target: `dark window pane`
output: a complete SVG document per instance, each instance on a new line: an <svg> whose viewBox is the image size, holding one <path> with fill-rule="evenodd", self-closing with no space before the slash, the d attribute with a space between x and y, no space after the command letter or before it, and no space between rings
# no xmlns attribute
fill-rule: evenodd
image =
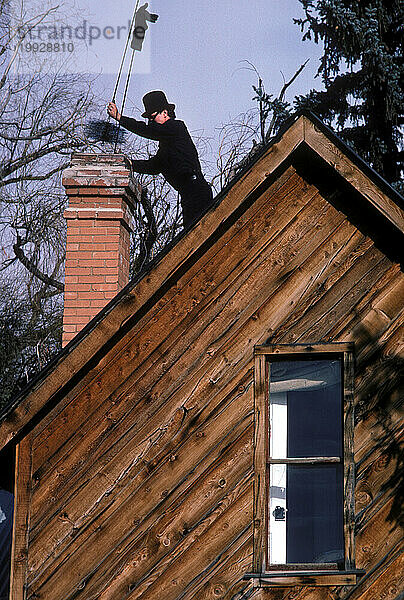
<svg viewBox="0 0 404 600"><path fill-rule="evenodd" d="M273 433L273 439L271 443L271 457L283 457L342 456L342 398L341 365L340 360L318 360L314 361L284 361L271 363L270 376L271 425Z"/></svg>
<svg viewBox="0 0 404 600"><path fill-rule="evenodd" d="M342 561L344 557L343 526L343 468L341 464L314 466L288 465L286 482L287 530L287 563L325 563Z"/></svg>
<svg viewBox="0 0 404 600"><path fill-rule="evenodd" d="M0 490L0 600L4 600L8 599L9 595L10 569L11 549L13 518L13 511L14 499L13 494L4 490Z"/></svg>

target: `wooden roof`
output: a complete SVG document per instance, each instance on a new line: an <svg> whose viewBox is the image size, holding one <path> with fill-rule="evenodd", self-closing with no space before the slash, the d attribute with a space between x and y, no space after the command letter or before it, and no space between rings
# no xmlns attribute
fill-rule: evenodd
<svg viewBox="0 0 404 600"><path fill-rule="evenodd" d="M163 295L176 281L243 213L279 176L291 163L325 191L325 195L358 224L362 224L379 238L382 249L393 254L396 261L404 242L404 206L401 197L377 174L313 115L309 113L299 113L270 144L266 146L226 189L219 194L214 205L188 230L181 233L146 269L142 274L127 285L55 358L3 411L0 417L0 449L14 438L21 439L31 426L40 421L43 416L97 364L114 345ZM337 198L336 189L344 190Z"/></svg>

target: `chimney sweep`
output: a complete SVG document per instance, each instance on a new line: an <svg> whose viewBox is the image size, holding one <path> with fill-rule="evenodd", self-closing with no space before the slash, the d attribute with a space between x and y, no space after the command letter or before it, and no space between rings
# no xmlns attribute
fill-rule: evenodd
<svg viewBox="0 0 404 600"><path fill-rule="evenodd" d="M213 196L211 187L203 177L197 151L184 122L176 119L174 104L169 104L163 91L152 91L143 96L145 111L141 116L148 119L148 124L120 114L114 102L110 102L107 107L108 114L126 129L144 138L154 140L159 142L158 152L148 160L132 160L133 171L140 173L155 174L161 173L172 187L179 192L183 213L183 224L185 229L198 218L212 202Z"/></svg>

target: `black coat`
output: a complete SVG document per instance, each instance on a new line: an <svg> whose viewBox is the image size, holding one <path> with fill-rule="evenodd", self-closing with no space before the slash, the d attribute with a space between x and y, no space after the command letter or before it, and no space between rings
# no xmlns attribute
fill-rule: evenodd
<svg viewBox="0 0 404 600"><path fill-rule="evenodd" d="M160 142L156 155L147 160L132 160L133 169L139 173L155 174L162 173L170 185L180 192L183 187L184 182L192 174L201 175L201 168L197 151L186 126L183 121L171 118L162 125L152 121L147 124L125 116L121 116L120 123L124 128L142 137Z"/></svg>

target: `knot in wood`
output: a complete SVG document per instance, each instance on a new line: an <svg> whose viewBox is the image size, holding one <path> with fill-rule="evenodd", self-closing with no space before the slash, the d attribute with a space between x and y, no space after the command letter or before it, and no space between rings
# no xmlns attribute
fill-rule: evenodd
<svg viewBox="0 0 404 600"><path fill-rule="evenodd" d="M380 471L384 470L390 461L390 458L385 454L384 454L377 460L374 466L374 471Z"/></svg>
<svg viewBox="0 0 404 600"><path fill-rule="evenodd" d="M355 498L357 503L361 505L365 505L372 500L372 496L368 491L362 490L360 490L355 493Z"/></svg>
<svg viewBox="0 0 404 600"><path fill-rule="evenodd" d="M28 550L26 549L22 549L18 556L17 561L17 562L21 563L21 562L25 561L28 555Z"/></svg>

